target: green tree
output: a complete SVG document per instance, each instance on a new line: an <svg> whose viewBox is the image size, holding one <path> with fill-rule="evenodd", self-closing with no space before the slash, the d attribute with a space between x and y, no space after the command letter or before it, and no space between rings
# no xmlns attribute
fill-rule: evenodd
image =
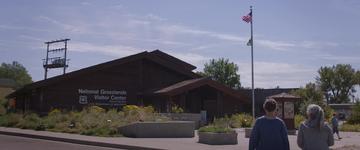
<svg viewBox="0 0 360 150"><path fill-rule="evenodd" d="M354 87L355 85L359 84L359 77L360 75L359 71L355 71L349 64L337 64L336 66L328 67L322 67L318 70L319 75L316 79L317 84L319 84L321 88L327 95L327 99L332 103L345 103L350 101L349 95L350 96L356 91Z"/></svg>
<svg viewBox="0 0 360 150"><path fill-rule="evenodd" d="M348 122L351 124L360 124L360 102L357 102L352 108L352 112L350 118L349 116Z"/></svg>
<svg viewBox="0 0 360 150"><path fill-rule="evenodd" d="M300 97L301 97L301 101L297 102L296 105L298 109L296 112L300 112L301 114L305 114L306 110L306 107L310 104L316 104L323 107L325 104L323 93L319 87L314 83L310 83L312 82L309 83L304 86L306 87L302 87L297 90L293 91L293 95L294 94Z"/></svg>
<svg viewBox="0 0 360 150"><path fill-rule="evenodd" d="M229 61L228 59L221 58L216 60L215 59L211 59L208 63L205 63L205 65L203 73L198 73L205 76L210 77L214 80L226 85L232 88L239 88L241 87L240 80L240 76L238 73L237 75L238 67L235 63Z"/></svg>
<svg viewBox="0 0 360 150"><path fill-rule="evenodd" d="M31 77L28 73L25 67L21 64L16 61L13 61L13 62L9 64L5 63L2 63L0 67L0 78L6 78L13 79L17 84L17 88L21 87L32 82L32 78Z"/></svg>

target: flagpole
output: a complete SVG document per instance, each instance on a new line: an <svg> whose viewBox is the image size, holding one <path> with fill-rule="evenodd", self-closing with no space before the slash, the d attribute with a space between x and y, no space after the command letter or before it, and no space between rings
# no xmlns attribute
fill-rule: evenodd
<svg viewBox="0 0 360 150"><path fill-rule="evenodd" d="M255 117L255 99L254 84L254 71L253 56L253 47L254 43L253 34L253 17L252 6L250 6L251 20L250 22L251 26L251 63L252 79L252 114L254 119Z"/></svg>

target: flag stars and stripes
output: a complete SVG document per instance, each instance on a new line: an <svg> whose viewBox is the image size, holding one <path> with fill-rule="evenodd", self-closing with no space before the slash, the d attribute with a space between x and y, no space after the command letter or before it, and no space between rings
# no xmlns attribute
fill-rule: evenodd
<svg viewBox="0 0 360 150"><path fill-rule="evenodd" d="M247 15L242 17L242 20L248 23L252 22L252 12L251 12Z"/></svg>

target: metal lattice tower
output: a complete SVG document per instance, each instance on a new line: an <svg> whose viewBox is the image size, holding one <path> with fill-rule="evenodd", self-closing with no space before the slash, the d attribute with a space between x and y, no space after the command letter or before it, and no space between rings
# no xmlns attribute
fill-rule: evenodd
<svg viewBox="0 0 360 150"><path fill-rule="evenodd" d="M48 46L47 47L46 59L43 59L43 66L45 70L45 73L44 78L47 79L48 68L49 69L63 68L63 74L65 74L69 59L67 59L67 42L71 39L59 39L61 40L57 40L46 42L44 43ZM54 44L58 43L62 43L63 41L64 45L64 46L60 48L50 49L53 43Z"/></svg>

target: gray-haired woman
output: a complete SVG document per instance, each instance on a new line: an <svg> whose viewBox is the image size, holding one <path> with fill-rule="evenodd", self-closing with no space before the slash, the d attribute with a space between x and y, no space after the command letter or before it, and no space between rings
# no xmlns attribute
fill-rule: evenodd
<svg viewBox="0 0 360 150"><path fill-rule="evenodd" d="M324 112L320 106L313 104L312 104L307 107L307 120L301 124L298 133L297 139L297 143L300 148L304 150L329 150L329 146L335 145L334 144L334 140L331 128L325 123L324 122Z"/></svg>

